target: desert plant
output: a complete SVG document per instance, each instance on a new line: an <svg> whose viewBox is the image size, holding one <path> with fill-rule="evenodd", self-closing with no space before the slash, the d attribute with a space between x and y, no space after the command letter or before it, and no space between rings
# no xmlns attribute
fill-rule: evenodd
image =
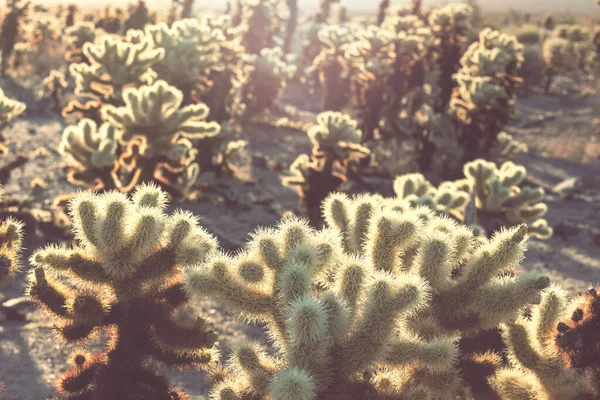
<svg viewBox="0 0 600 400"><path fill-rule="evenodd" d="M508 322L502 325L503 338L508 348L508 354L511 367L500 370L490 379L491 385L497 390L502 400L519 400L582 399L589 389L586 384L585 378L581 371L569 367L566 361L556 349L554 342L556 325L564 316L567 306L567 297L565 292L559 288L553 286L544 292L541 303L533 309L530 319L523 317L514 322Z"/></svg>
<svg viewBox="0 0 600 400"><path fill-rule="evenodd" d="M128 86L147 83L149 78L149 68L164 57L164 50L152 48L150 41L142 37L135 37L137 43L131 43L122 39L106 36L99 44L85 43L83 47L83 54L88 58L90 65L83 63L71 64L69 70L76 82L76 88L75 93L80 96L92 97L105 103L119 105L123 103L123 90ZM129 31L128 35L131 40L136 31Z"/></svg>
<svg viewBox="0 0 600 400"><path fill-rule="evenodd" d="M293 76L296 70L295 66L288 64L281 48L264 48L259 55L245 54L242 61L242 74L234 93L231 108L232 116L235 120L246 121L263 113L272 108L288 82Z"/></svg>
<svg viewBox="0 0 600 400"><path fill-rule="evenodd" d="M127 19L124 24L125 33L131 29L138 30L144 30L145 27L150 21L149 11L146 5L144 0L138 0L138 4L132 9Z"/></svg>
<svg viewBox="0 0 600 400"><path fill-rule="evenodd" d="M381 248L380 258L355 258L341 253L341 238L328 231L314 231L307 226L305 221L293 218L284 220L275 228L258 231L241 253L234 257L221 255L187 274L188 290L194 294L211 296L228 309L246 319L263 322L278 353L274 356L268 356L264 344L248 342L236 347L226 369L215 369L211 397L217 399L338 399L391 398L428 399L425 382L412 382L410 373L418 366L431 371L444 372L453 366L457 350L452 341L440 339L425 341L414 335L396 329L398 321L422 308L428 298L428 288L420 279L408 274L392 275L381 270L381 260L394 257L395 247ZM416 219L391 216L397 224L394 238L403 243L414 240Z"/></svg>
<svg viewBox="0 0 600 400"><path fill-rule="evenodd" d="M490 159L497 163L514 160L519 157L519 156L528 152L528 146L524 143L517 140L511 135L505 132L500 132L497 137L497 140L490 153Z"/></svg>
<svg viewBox="0 0 600 400"><path fill-rule="evenodd" d="M346 180L351 163L366 157L369 153L368 149L360 145L362 133L357 127L357 122L353 120L347 115L337 112L325 112L317 115L317 124L306 132L313 146L312 152L310 156L304 154L299 156L292 165L290 169L293 175L284 179L283 184L297 188L301 213L308 218L312 226L317 226L321 223L320 206L329 193L335 191Z"/></svg>
<svg viewBox="0 0 600 400"><path fill-rule="evenodd" d="M287 20L286 28L284 38L283 45L282 47L285 54L289 53L291 49L292 43L296 30L298 23L298 15L299 11L298 7L297 0L287 0L286 2L289 12L289 16Z"/></svg>
<svg viewBox="0 0 600 400"><path fill-rule="evenodd" d="M560 73L565 74L571 73L576 66L576 55L575 50L571 43L566 39L558 37L553 37L545 40L543 47L543 55L545 63L545 72L546 78L545 89L545 93L548 94L551 92L552 84L555 76Z"/></svg>
<svg viewBox="0 0 600 400"><path fill-rule="evenodd" d="M516 37L519 43L531 45L540 43L541 39L541 34L539 28L535 26L527 26L522 28L517 32Z"/></svg>
<svg viewBox="0 0 600 400"><path fill-rule="evenodd" d="M167 190L176 195L185 195L195 182L201 166L210 165L213 157L217 155L219 149L215 141L221 133L220 126L217 122L205 122L209 112L207 105L197 104L182 107L183 95L179 90L163 81L159 80L152 85L126 89L124 95L125 105L121 107L107 106L103 109L104 118L121 131L120 141L126 144L127 149L123 156L122 160L135 170L133 181L145 182L157 181ZM201 158L196 161L198 152L194 147L202 148L203 142L207 142L211 149L203 152Z"/></svg>
<svg viewBox="0 0 600 400"><path fill-rule="evenodd" d="M105 333L110 338L104 351L92 354L77 350L71 356L70 367L59 380L57 388L62 399L102 398L107 399L148 399L167 400L184 398L184 394L170 387L168 380L154 369L151 359L165 366L179 368L208 366L216 358L212 349L218 335L208 327L203 318L199 317L194 321L182 321L175 317L176 310L189 301L181 279L184 270L207 259L217 248L216 240L201 227L194 216L181 211L169 216L165 214L166 198L154 185L140 185L130 201L124 194L112 192L101 195L85 192L76 195L70 205L76 244L72 248L52 246L37 250L30 260L35 267L30 275L29 296L54 320L59 337L67 343L83 345L99 333Z"/></svg>
<svg viewBox="0 0 600 400"><path fill-rule="evenodd" d="M465 49L467 36L471 28L471 15L473 12L473 8L466 4L462 3L460 4L450 4L440 8L432 10L428 18L429 25L435 40L437 51L437 62L439 70L439 86L441 90L440 102L436 111L442 111L446 106L450 99L454 85L452 78L459 68L461 57Z"/></svg>
<svg viewBox="0 0 600 400"><path fill-rule="evenodd" d="M119 135L115 126L108 123L99 126L91 119L82 119L77 126L68 126L64 131L59 148L62 155L67 161L68 168L67 180L74 184L85 185L95 190L103 189L108 190L117 188L122 191L128 191L116 173L118 166L118 156L117 152Z"/></svg>
<svg viewBox="0 0 600 400"><path fill-rule="evenodd" d="M100 30L96 28L92 22L81 21L65 29L65 33L64 42L66 46L65 59L70 63L84 63L89 64L90 62L84 53L83 48L86 43L94 43L96 39L101 34Z"/></svg>
<svg viewBox="0 0 600 400"><path fill-rule="evenodd" d="M78 11L78 7L74 4L69 4L67 8L67 12L65 18L65 28L69 28L75 25L75 17Z"/></svg>
<svg viewBox="0 0 600 400"><path fill-rule="evenodd" d="M394 182L394 190L396 197L412 206L427 206L438 214L448 214L459 222L471 226L477 231L482 230L489 235L501 228L527 224L529 234L544 239L552 236L552 230L544 219L540 219L547 211L547 205L541 202L544 197L544 189L519 186L526 177L526 169L507 160L499 169L494 162L488 162L481 159L465 164L464 169L465 179L444 182L437 188L418 173L397 176Z"/></svg>
<svg viewBox="0 0 600 400"><path fill-rule="evenodd" d="M519 186L525 178L527 173L525 168L508 161L503 164L498 168L495 163L482 160L476 160L464 165L465 176L473 188L477 210L477 215L474 223L483 227L489 232L498 224L508 227L526 223L530 234L546 239L552 235L552 230L544 219L538 219L547 213L547 205L541 202L544 197L544 190L540 188L534 188L527 186L520 188Z"/></svg>
<svg viewBox="0 0 600 400"><path fill-rule="evenodd" d="M7 139L3 135L3 130L9 125L12 120L20 115L24 112L26 108L25 104L16 100L10 98L6 96L0 87L0 154L6 154L8 151L5 146Z"/></svg>
<svg viewBox="0 0 600 400"><path fill-rule="evenodd" d="M22 27L22 23L32 2L25 0L7 0L7 4L9 11L4 17L0 31L1 62L0 69L0 75L5 77L7 70L8 64Z"/></svg>
<svg viewBox="0 0 600 400"><path fill-rule="evenodd" d="M517 267L525 249L527 227L521 226L497 232L490 241L482 241L476 246L472 230L448 219L435 216L429 209L422 207L406 207L394 199L383 199L378 196L361 195L351 199L344 195L334 194L326 200L323 207L327 225L340 234L344 251L359 257L365 263L372 263L377 270L399 278L409 273L420 276L432 289L430 302L399 324L402 330L425 340L459 341L461 353L456 355L458 363L443 371L433 371L418 365L413 366L413 382L424 383L435 399L452 398L462 391L465 399L465 386L460 384L461 377L476 363L480 369L493 357L484 350L479 355L467 352L468 342L478 337L483 337L501 321L511 321L524 305L537 302L541 291L549 285L549 279L534 273L507 276L507 269ZM464 379L474 391L478 385L485 384L486 369L478 379Z"/></svg>
<svg viewBox="0 0 600 400"><path fill-rule="evenodd" d="M599 396L600 390L600 296L598 293L599 288L591 288L585 294L581 300L570 303L576 307L570 307L572 313L569 319L565 319L566 322L559 322L556 327L555 338L556 345L568 362L569 367L577 369L582 372L589 374L591 378L591 382L595 382L595 387L592 388Z"/></svg>
<svg viewBox="0 0 600 400"><path fill-rule="evenodd" d="M12 278L16 272L20 269L21 263L20 257L21 253L21 248L23 233L23 225L17 221L11 218L0 222L0 285L6 280ZM4 202L4 189L0 185L0 203Z"/></svg>
<svg viewBox="0 0 600 400"><path fill-rule="evenodd" d="M345 56L350 60L351 76L351 88L354 113L359 121L359 125L363 133L363 141L368 141L374 138L374 134L386 105L386 99L385 94L389 84L389 80L393 72L393 66L395 59L395 34L385 29L374 26L370 26L359 32L357 40L350 45Z"/></svg>
<svg viewBox="0 0 600 400"><path fill-rule="evenodd" d="M314 83L318 83L323 90L323 100L322 109L330 111L341 111L349 101L350 87L350 83L349 70L345 61L345 54L351 44L355 38L352 28L348 26L332 25L324 27L318 31L317 36L319 43L319 53L312 61L312 65L307 69L306 73L313 76Z"/></svg>
<svg viewBox="0 0 600 400"><path fill-rule="evenodd" d="M42 95L48 94L51 96L55 109L59 111L61 110L60 103L64 93L64 91L68 86L68 84L63 73L57 70L52 70L48 76L42 80L42 84L43 86L41 92Z"/></svg>
<svg viewBox="0 0 600 400"><path fill-rule="evenodd" d="M226 39L221 31L202 24L197 19L187 19L175 22L170 28L164 23L148 26L145 31L147 37L154 49L162 49L164 53L163 57L151 66L159 78L176 87L184 93L184 104L191 104L193 96L200 96L208 90L212 84L210 78L211 72L225 69L221 58L220 43Z"/></svg>
<svg viewBox="0 0 600 400"><path fill-rule="evenodd" d="M488 158L490 153L497 141L497 137L514 113L514 105L516 97L515 90L522 80L518 75L523 59L523 47L514 37L486 28L480 33L479 41L472 44L461 59L461 68L455 76L458 86L454 91L450 105L450 109L459 123L460 129L459 143L464 150L463 155L463 162L468 162L478 158Z"/></svg>
<svg viewBox="0 0 600 400"><path fill-rule="evenodd" d="M286 4L281 0L242 0L241 19L238 29L241 36L241 43L245 48L247 53L256 55L260 54L263 50L283 45L281 36L285 30L285 22L289 15L289 11Z"/></svg>

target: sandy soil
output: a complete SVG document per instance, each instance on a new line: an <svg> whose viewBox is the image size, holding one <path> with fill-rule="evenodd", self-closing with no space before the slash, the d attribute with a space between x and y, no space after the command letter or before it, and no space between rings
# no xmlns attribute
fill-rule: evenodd
<svg viewBox="0 0 600 400"><path fill-rule="evenodd" d="M547 189L549 212L546 218L556 231L554 237L546 241L531 240L523 269L543 272L574 294L600 281L600 136L600 95L577 96L571 95L544 96L533 94L518 101L518 115L507 131L530 146L530 153L518 160L528 168L531 182ZM245 182L234 178L216 180L214 176L204 175L199 184L202 194L196 201L171 205L200 214L203 225L219 237L224 248L234 250L240 246L257 226L274 224L285 211L296 209L297 197L294 191L279 184L290 164L300 152L308 152L310 148L307 137L301 132L254 125L243 135L250 143L249 165L242 171ZM35 207L48 208L53 197L79 189L66 182L57 148L64 125L58 117L47 111L48 103L36 100L32 93L11 82L1 82L7 94L28 102L27 115L15 123L5 134L13 141L8 145L12 153L0 161L0 167L21 154L30 160L14 171L5 185L7 199L27 201ZM53 336L50 323L43 315L25 302L18 308L25 316L23 321L0 321L0 379L6 382L5 400L28 400L49 399L53 392L52 384L62 371L69 349L59 344ZM216 308L208 299L197 304L199 310L210 318L221 335L223 353L245 333L256 338L262 335L259 327L248 327ZM184 374L170 374L175 385L189 392L193 399L205 399L206 395L201 371ZM283 98L305 112L302 117L310 119L315 111L315 103L291 90ZM17 278L4 286L1 292L10 300L23 295L27 265ZM59 239L30 232L25 239L26 257L37 247ZM568 189L555 193L553 187L571 178L574 185ZM31 188L31 182L36 177L43 178L46 188Z"/></svg>

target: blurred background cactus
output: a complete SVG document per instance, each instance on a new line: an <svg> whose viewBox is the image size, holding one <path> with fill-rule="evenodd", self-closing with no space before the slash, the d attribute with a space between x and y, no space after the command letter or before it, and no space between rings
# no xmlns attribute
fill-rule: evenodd
<svg viewBox="0 0 600 400"><path fill-rule="evenodd" d="M8 13L4 17L0 31L1 58L0 71L0 75L5 76L6 74L11 55L19 37L22 32L22 22L26 15L31 4L31 1L25 0L7 0Z"/></svg>
<svg viewBox="0 0 600 400"><path fill-rule="evenodd" d="M459 86L455 88L450 105L450 109L460 125L460 133L459 144L464 148L463 163L479 158L489 158L492 150L496 144L498 135L504 128L514 114L514 105L516 98L515 88L523 81L518 74L523 61L523 47L514 37L486 28L480 33L479 41L470 46L461 59L461 68L454 77Z"/></svg>
<svg viewBox="0 0 600 400"><path fill-rule="evenodd" d="M317 124L306 131L313 147L311 156L304 154L299 156L290 168L293 176L284 178L283 183L298 190L299 198L299 207L302 215L308 218L312 226L319 226L321 222L321 204L329 193L337 190L341 184L347 180L352 168L352 164L369 155L370 151L361 145L362 133L357 127L357 122L353 120L347 115L337 112L328 112L317 115Z"/></svg>
<svg viewBox="0 0 600 400"><path fill-rule="evenodd" d="M7 147L6 149L7 138L3 135L3 131L7 128L12 120L25 112L26 108L25 104L16 100L10 98L5 95L0 87L0 155L5 155L8 151Z"/></svg>

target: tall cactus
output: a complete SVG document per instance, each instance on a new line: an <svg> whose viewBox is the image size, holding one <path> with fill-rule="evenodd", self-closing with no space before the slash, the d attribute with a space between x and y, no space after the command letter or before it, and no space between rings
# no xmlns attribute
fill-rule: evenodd
<svg viewBox="0 0 600 400"><path fill-rule="evenodd" d="M3 134L3 130L10 124L10 121L22 114L26 109L25 103L20 102L10 98L6 96L0 87L0 155L5 154L9 151L8 150L5 145L7 141Z"/></svg>
<svg viewBox="0 0 600 400"><path fill-rule="evenodd" d="M71 366L58 381L57 388L61 399L70 400L86 398L119 399L129 398L167 400L184 398L185 394L170 387L168 380L155 370L151 360L172 368L205 367L216 359L212 348L218 337L199 316L195 321L180 321L175 316L176 310L189 301L182 280L182 271L205 260L215 251L216 240L199 226L196 217L180 211L170 216L165 214L166 198L155 186L140 185L130 201L124 194L112 192L101 195L84 192L76 195L70 205L76 241L73 248L51 246L38 250L31 258L34 269L30 276L29 296L55 321L58 336L68 344L85 344L98 333L105 333L109 339L104 351L92 354L76 350L71 357Z"/></svg>

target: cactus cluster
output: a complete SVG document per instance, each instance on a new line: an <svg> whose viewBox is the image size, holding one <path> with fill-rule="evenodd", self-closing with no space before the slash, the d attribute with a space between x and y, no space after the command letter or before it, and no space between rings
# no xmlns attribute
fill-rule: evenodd
<svg viewBox="0 0 600 400"><path fill-rule="evenodd" d="M22 25L23 21L26 16L32 2L28 0L7 0L8 12L4 17L0 31L0 53L1 57L0 72L0 76L5 76L8 68L11 56L23 28Z"/></svg>
<svg viewBox="0 0 600 400"><path fill-rule="evenodd" d="M17 221L11 218L0 222L0 285L6 280L14 276L15 272L19 270L21 263L20 257L23 232L23 225ZM0 188L0 203L4 202L4 191L1 185Z"/></svg>
<svg viewBox="0 0 600 400"><path fill-rule="evenodd" d="M80 21L66 28L64 32L64 42L66 46L65 57L66 61L70 63L84 63L89 64L90 62L88 58L83 51L84 46L87 42L93 44L100 35L100 30L96 28L92 22L86 21Z"/></svg>
<svg viewBox="0 0 600 400"><path fill-rule="evenodd" d="M552 230L544 219L540 219L547 211L547 206L543 203L544 193L542 188L520 187L526 176L526 169L509 161L505 162L498 168L495 163L479 159L464 165L465 178L455 181L444 182L437 188L418 173L400 176L395 179L394 186L396 198L412 206L426 205L438 214L447 214L462 223L473 227L477 232L482 231L491 234L502 227L511 227L527 223L529 234L541 238L549 238L552 234Z"/></svg>
<svg viewBox="0 0 600 400"><path fill-rule="evenodd" d="M23 103L16 100L10 98L6 96L0 87L0 155L9 152L5 146L7 139L3 135L3 131L9 124L12 120L22 114L26 109L26 105Z"/></svg>
<svg viewBox="0 0 600 400"><path fill-rule="evenodd" d="M574 368L569 368L568 362L556 348L554 341L557 324L564 316L567 305L567 297L565 292L557 287L553 286L543 293L541 303L533 308L530 318L522 317L513 322L508 322L502 325L502 335L508 349L508 356L511 366L497 371L490 381L491 385L499 393L501 400L542 400L559 399L572 400L586 398L592 394L582 371Z"/></svg>
<svg viewBox="0 0 600 400"><path fill-rule="evenodd" d="M315 399L319 398L342 399L376 397L386 399L401 395L422 398L426 391L410 379L410 371L419 365L432 371L444 371L451 367L457 352L451 342L439 340L423 341L418 336L396 332L397 320L412 314L426 303L429 289L420 278L406 274L394 276L381 270L376 260L354 258L340 252L341 244L338 236L327 231L314 231L301 220L286 219L273 229L258 231L242 252L233 258L225 255L212 258L207 264L191 271L187 277L188 289L194 294L212 296L229 309L249 319L265 323L277 352L275 356L268 355L263 344L251 342L243 343L236 347L226 368L220 368L213 371L215 385L210 396L216 399Z"/></svg>
<svg viewBox="0 0 600 400"><path fill-rule="evenodd" d="M515 89L522 80L518 75L519 70L523 61L523 47L514 37L486 28L480 33L478 42L472 44L466 51L461 60L461 68L455 76L458 86L455 90L449 105L460 126L460 135L459 142L464 150L463 162L468 162L478 158L488 158L497 141L497 136L509 121L514 112L514 103L516 98Z"/></svg>
<svg viewBox="0 0 600 400"><path fill-rule="evenodd" d="M273 107L276 101L296 71L295 66L288 63L280 47L262 49L259 54L244 54L242 60L242 74L240 80L240 84L236 87L231 106L232 119L246 121L263 113Z"/></svg>
<svg viewBox="0 0 600 400"><path fill-rule="evenodd" d="M247 53L255 55L261 54L262 50L277 47L283 45L282 36L285 30L285 23L289 15L289 9L283 0L242 0L241 5L241 19L240 24L236 27L239 31L241 43L244 47Z"/></svg>
<svg viewBox="0 0 600 400"><path fill-rule="evenodd" d="M226 39L221 31L202 24L197 19L187 19L176 22L170 27L163 23L156 25L151 25L146 28L145 32L153 48L164 50L164 56L151 67L161 79L185 93L186 103L191 102L191 91L205 92L211 84L209 77L213 70L221 70L225 67L222 62L220 51L220 43Z"/></svg>
<svg viewBox="0 0 600 400"><path fill-rule="evenodd" d="M155 182L159 184L173 196L178 197L187 195L200 172L200 168L196 161L197 150L193 147L204 140L216 138L220 133L220 126L214 122L204 122L209 110L203 103L181 107L184 95L175 88L160 80L152 85L126 89L123 95L125 104L120 107L108 105L102 109L103 118L106 122L100 125L89 119L82 120L78 126L68 127L64 132L61 147L61 153L70 159L71 167L68 177L69 181L105 190L116 189L125 192L132 191L136 184L143 182ZM216 155L217 149L213 149L211 156Z"/></svg>
<svg viewBox="0 0 600 400"><path fill-rule="evenodd" d="M351 164L369 155L369 150L360 144L362 137L362 133L357 127L357 122L347 115L337 112L327 112L317 115L317 124L308 130L307 134L313 146L311 156L304 154L299 156L292 165L290 169L293 175L284 179L283 183L288 186L297 188L300 198L300 209L302 214L307 217L314 226L319 225L321 220L320 207L322 202L330 192L337 190L340 185L346 181Z"/></svg>
<svg viewBox="0 0 600 400"><path fill-rule="evenodd" d="M444 372L417 368L415 381L428 383L429 390L435 399L449 398L460 393L460 398L489 398L482 395L491 391L486 379L496 370L500 356L490 340L485 338L494 335L494 329L500 322L512 320L526 304L539 302L540 292L549 285L549 279L532 272L515 277L513 268L517 267L524 253L527 229L524 225L497 232L491 240L475 241L471 230L447 218L437 217L429 210L423 207L409 208L395 199L382 199L375 196L363 196L350 199L342 195L333 195L324 203L324 213L328 224L342 235L345 252L357 254L379 264L380 269L393 275L414 274L421 277L431 288L430 302L419 311L402 322L401 326L424 340L458 342L459 353L455 364ZM414 240L408 240L409 228L416 228ZM472 342L484 342L485 346L471 346ZM385 256L389 248L393 252Z"/></svg>
<svg viewBox="0 0 600 400"><path fill-rule="evenodd" d="M37 251L30 260L34 267L30 276L29 296L55 321L57 334L65 343L83 346L100 333L107 335L109 340L104 351L91 354L82 350L75 350L71 357L71 366L58 381L57 386L61 399L70 400L88 398L121 399L129 398L167 400L185 398L183 393L170 387L169 382L155 369L153 361L172 368L206 367L215 360L214 345L218 337L201 316L193 320L179 320L175 312L189 301L182 278L186 269L209 258L217 246L215 239L199 226L195 216L179 211L171 215L165 215L166 197L156 186L140 185L130 200L122 193L110 192L100 195L85 192L77 194L69 204L77 243L71 248L52 245Z"/></svg>

